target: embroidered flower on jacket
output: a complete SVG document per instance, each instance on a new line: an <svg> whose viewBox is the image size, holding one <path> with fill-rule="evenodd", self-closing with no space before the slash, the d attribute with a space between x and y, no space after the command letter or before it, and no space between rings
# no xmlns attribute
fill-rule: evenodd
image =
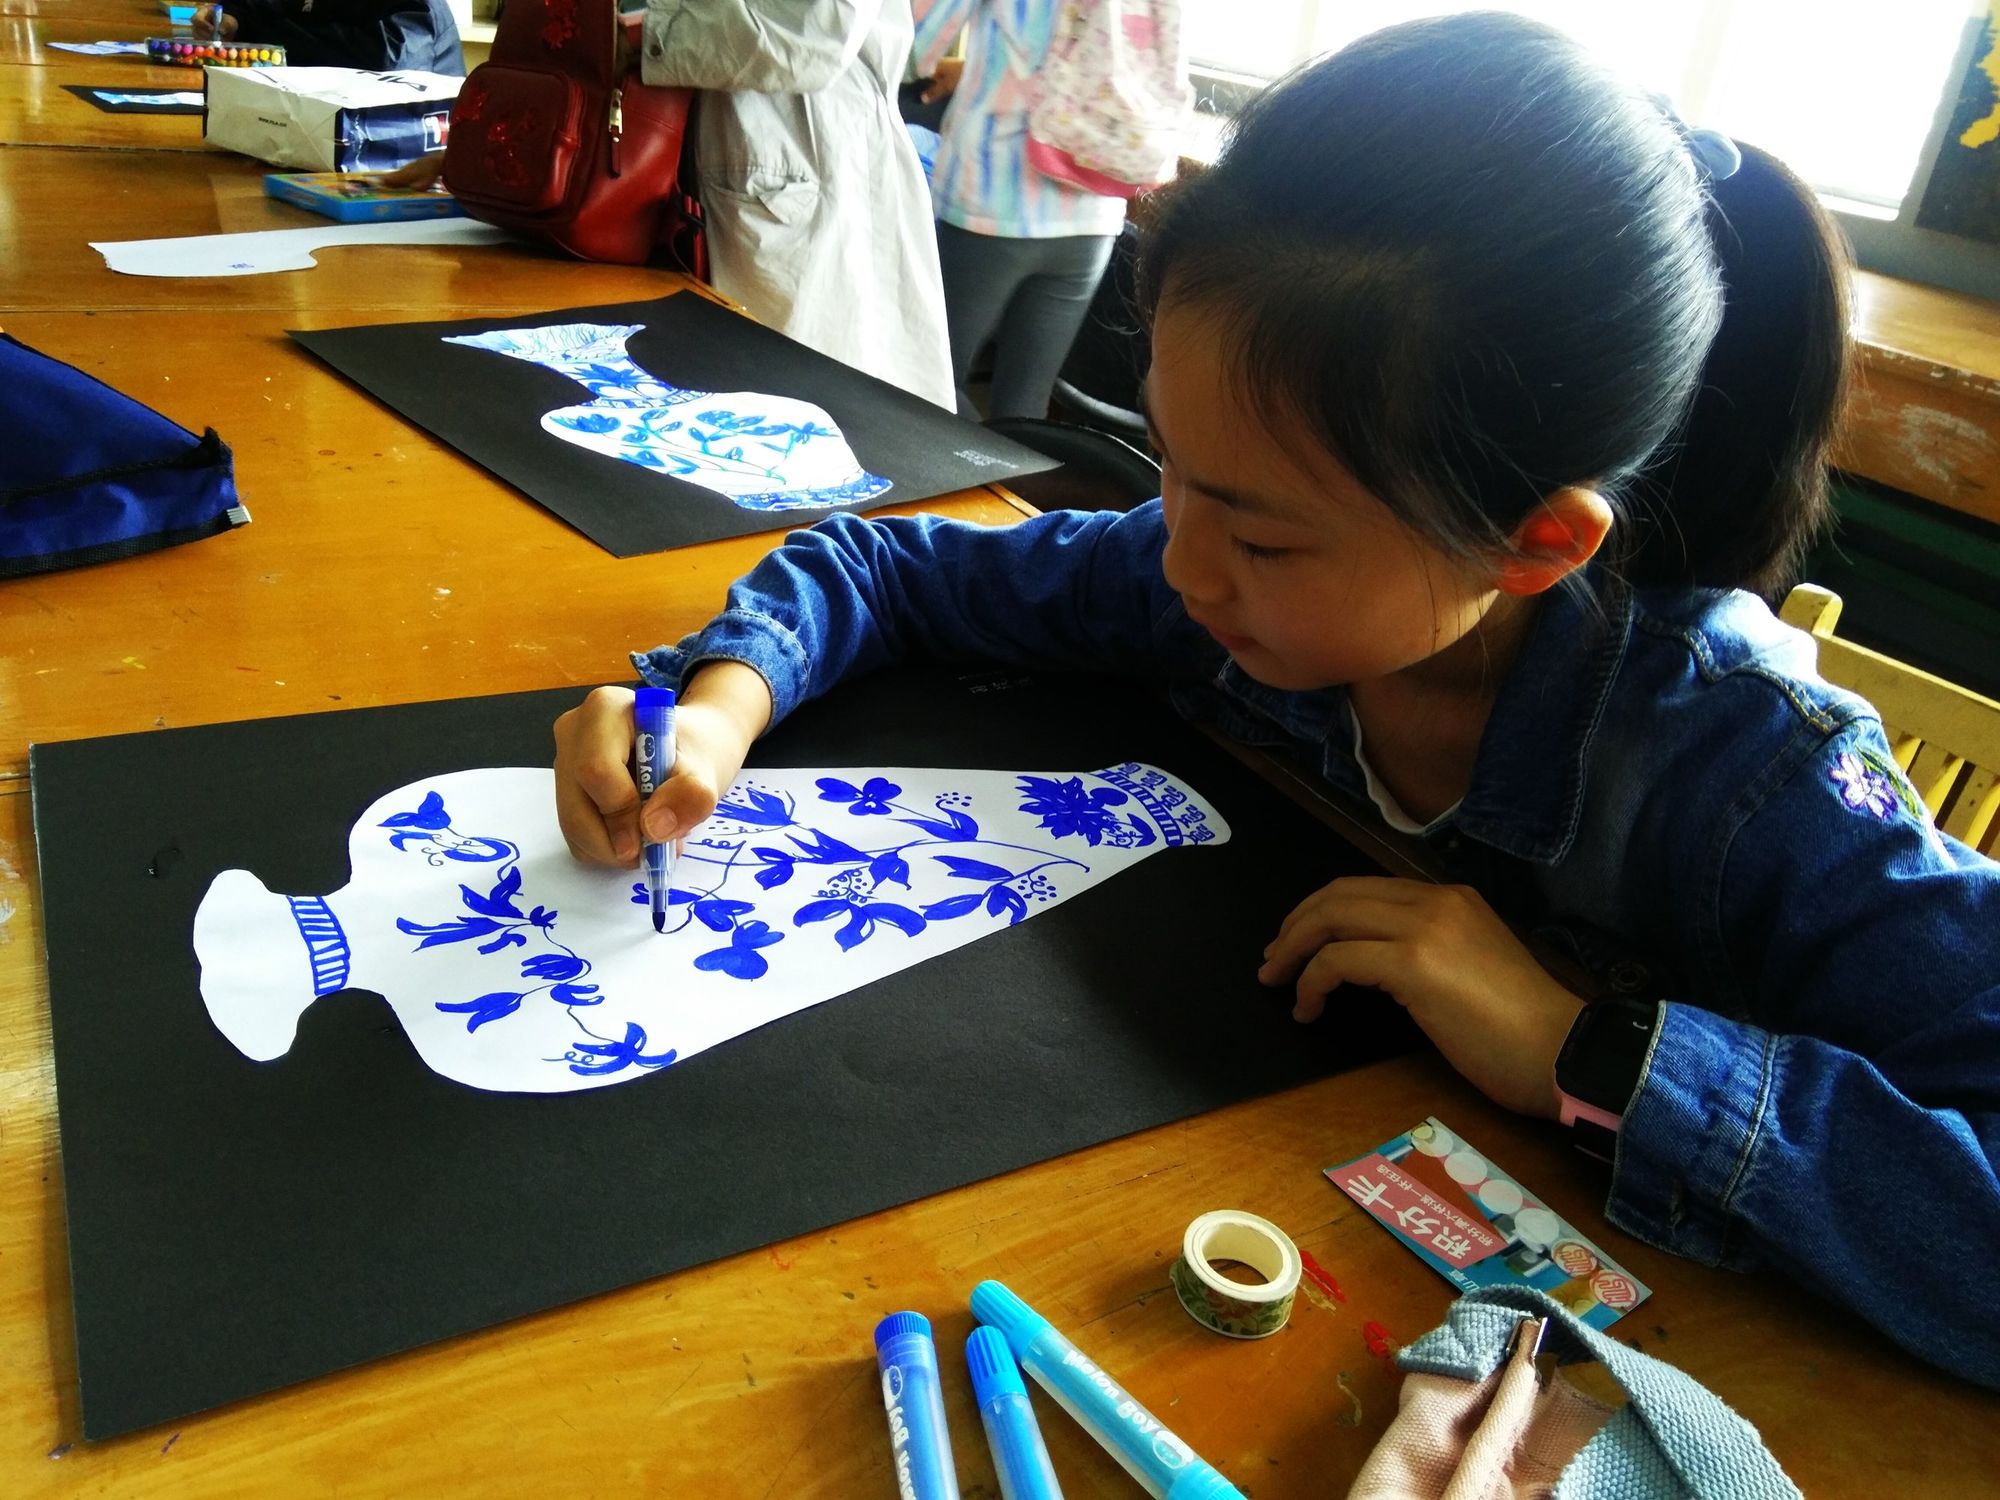
<svg viewBox="0 0 2000 1500"><path fill-rule="evenodd" d="M1848 808L1868 812L1885 822L1893 817L1901 801L1893 781L1881 771L1871 766L1860 754L1843 752L1828 773Z"/></svg>

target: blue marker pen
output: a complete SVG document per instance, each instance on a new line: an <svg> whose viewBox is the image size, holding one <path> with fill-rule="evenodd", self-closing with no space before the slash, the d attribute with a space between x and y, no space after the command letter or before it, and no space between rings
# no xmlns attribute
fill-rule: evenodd
<svg viewBox="0 0 2000 1500"><path fill-rule="evenodd" d="M1104 1446L1151 1495L1161 1500L1244 1500L1240 1493L1221 1473L1205 1462L1051 1325L1001 1283L989 1279L975 1287L970 1300L975 1317L1001 1332L1019 1363L1074 1418Z"/></svg>
<svg viewBox="0 0 2000 1500"><path fill-rule="evenodd" d="M901 1500L960 1500L942 1398L938 1360L928 1320L912 1310L890 1314L879 1322L874 1333L883 1400L888 1417L898 1490Z"/></svg>
<svg viewBox="0 0 2000 1500"><path fill-rule="evenodd" d="M670 689L642 686L635 694L635 730L634 773L642 803L671 776L676 756L674 727L675 693ZM672 877L673 855L671 843L645 842L642 848L642 860L654 931L663 932L668 906L668 892Z"/></svg>
<svg viewBox="0 0 2000 1500"><path fill-rule="evenodd" d="M996 1468L1003 1500L1061 1500L1061 1491L1020 1374L1004 1335L994 1327L979 1327L967 1342L967 1359L974 1391Z"/></svg>

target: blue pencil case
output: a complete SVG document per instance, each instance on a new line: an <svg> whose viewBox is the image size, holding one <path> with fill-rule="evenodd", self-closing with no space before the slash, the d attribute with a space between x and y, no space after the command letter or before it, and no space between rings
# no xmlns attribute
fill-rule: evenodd
<svg viewBox="0 0 2000 1500"><path fill-rule="evenodd" d="M199 436L83 372L0 333L0 488L0 579L119 559L218 534L250 520L235 491L232 454L212 428Z"/></svg>

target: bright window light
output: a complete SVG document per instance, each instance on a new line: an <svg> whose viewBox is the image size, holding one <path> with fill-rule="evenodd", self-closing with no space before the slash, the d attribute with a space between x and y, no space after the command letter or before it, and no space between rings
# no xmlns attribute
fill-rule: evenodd
<svg viewBox="0 0 2000 1500"><path fill-rule="evenodd" d="M1519 0L1512 4L1440 4L1409 0L1185 0L1190 52L1199 65L1260 77L1276 77L1299 61L1401 20L1473 9L1505 8L1556 25L1647 88L1671 96L1689 123L1710 126L1770 150L1823 192L1894 209L1908 192L1939 101L1955 81L1949 75L1968 16L1984 8L1962 0L1669 0L1647 5L1625 0Z"/></svg>

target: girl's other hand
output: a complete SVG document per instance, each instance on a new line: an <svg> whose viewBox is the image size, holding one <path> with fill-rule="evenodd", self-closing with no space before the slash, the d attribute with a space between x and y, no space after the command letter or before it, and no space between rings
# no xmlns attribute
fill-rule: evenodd
<svg viewBox="0 0 2000 1500"><path fill-rule="evenodd" d="M709 815L737 776L750 746L768 723L771 701L768 687L754 670L733 662L710 663L690 680L675 710L675 770L642 807L631 769L634 737L634 693L627 688L601 687L555 721L555 775L558 822L573 856L588 863L633 867L638 861L642 840L676 841Z"/></svg>
<svg viewBox="0 0 2000 1500"><path fill-rule="evenodd" d="M1556 1118L1559 1112L1553 1077L1555 1058L1583 1002L1549 974L1478 893L1469 888L1382 877L1349 877L1332 882L1295 907L1268 948L1258 976L1266 985L1295 984L1294 1019L1307 1022L1319 1018L1329 994L1344 984L1375 986L1393 995L1458 1071L1497 1103L1524 1114Z"/></svg>

